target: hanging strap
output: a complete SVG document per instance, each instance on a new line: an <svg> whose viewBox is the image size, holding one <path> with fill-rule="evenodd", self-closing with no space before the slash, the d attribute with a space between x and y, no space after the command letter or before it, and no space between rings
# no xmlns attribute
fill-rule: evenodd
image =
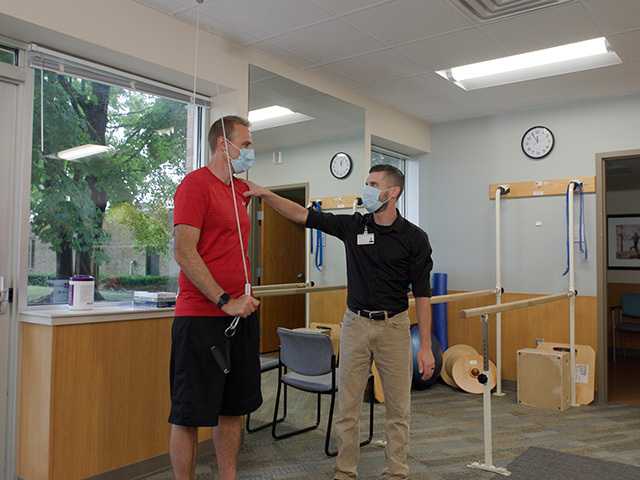
<svg viewBox="0 0 640 480"><path fill-rule="evenodd" d="M316 245L315 249L314 264L318 271L322 271L323 267L324 259L324 238L323 233L319 230L312 230L310 237L310 250L311 254L314 254L314 235ZM321 203L313 201L311 204L312 209L321 212Z"/></svg>
<svg viewBox="0 0 640 480"><path fill-rule="evenodd" d="M588 258L588 252L585 228L584 205L584 189L582 184L574 183L574 192L579 192L580 196L578 239L573 242L578 244L579 250L583 255L586 261ZM565 211L566 233L566 254L567 262L565 271L563 272L563 276L567 275L570 268L569 263L570 249L571 247L569 243L569 206L570 184L568 184L565 196Z"/></svg>

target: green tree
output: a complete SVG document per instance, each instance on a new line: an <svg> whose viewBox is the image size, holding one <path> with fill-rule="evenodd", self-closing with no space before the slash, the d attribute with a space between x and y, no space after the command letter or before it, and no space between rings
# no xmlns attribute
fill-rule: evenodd
<svg viewBox="0 0 640 480"><path fill-rule="evenodd" d="M178 182L185 173L187 131L187 106L175 101L69 76L45 72L41 87L41 71L37 71L35 85L31 223L32 231L56 252L56 275L66 277L76 273L99 275L99 265L107 260L101 248L109 239L103 228L105 215L113 214L132 231L138 248L148 252L165 253L171 235L169 219L172 197ZM87 143L112 146L112 152L76 161L65 161L55 158L55 152ZM43 108L44 132L41 145L40 131L41 95Z"/></svg>

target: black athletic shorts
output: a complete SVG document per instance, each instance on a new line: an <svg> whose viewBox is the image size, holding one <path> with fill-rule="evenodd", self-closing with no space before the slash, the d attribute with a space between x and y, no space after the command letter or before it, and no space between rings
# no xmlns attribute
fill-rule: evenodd
<svg viewBox="0 0 640 480"><path fill-rule="evenodd" d="M256 410L262 403L259 354L260 334L259 323L255 314L245 319L241 319L235 336L227 338L224 332L232 321L232 317L175 317L172 328L172 345L170 371L171 405L169 423L184 426L217 426L219 416L239 416L248 414ZM226 375L211 351L212 345L219 349L229 361L231 371Z"/></svg>

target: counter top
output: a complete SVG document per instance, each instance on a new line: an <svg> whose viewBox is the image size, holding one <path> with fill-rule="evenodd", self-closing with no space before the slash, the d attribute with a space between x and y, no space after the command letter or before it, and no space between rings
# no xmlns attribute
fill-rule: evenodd
<svg viewBox="0 0 640 480"><path fill-rule="evenodd" d="M65 305L56 305L37 307L30 307L20 312L20 321L30 323L52 326L78 324L84 324L119 321L174 317L175 308L159 308L136 306L129 302L120 304L114 303L96 306L89 310L71 310Z"/></svg>

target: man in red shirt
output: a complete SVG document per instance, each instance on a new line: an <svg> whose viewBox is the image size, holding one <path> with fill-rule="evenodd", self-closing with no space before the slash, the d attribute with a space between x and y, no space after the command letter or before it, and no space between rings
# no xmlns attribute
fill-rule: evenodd
<svg viewBox="0 0 640 480"><path fill-rule="evenodd" d="M174 200L175 258L180 267L179 286L175 317L172 328L172 347L170 372L171 394L171 411L169 420L171 424L170 455L176 480L191 480L195 477L197 438L197 427L213 426L213 438L221 480L236 480L237 458L241 440L242 416L256 410L262 404L259 357L259 324L254 313L260 302L245 293L245 284L249 282L249 261L247 250L250 225L246 207L249 200L243 195L249 187L230 173L230 164L235 174L247 170L255 160L248 122L240 117L228 116L215 122L210 130L208 138L212 153L208 165L187 175L177 189ZM237 316L241 318L234 336L228 337L225 332Z"/></svg>

